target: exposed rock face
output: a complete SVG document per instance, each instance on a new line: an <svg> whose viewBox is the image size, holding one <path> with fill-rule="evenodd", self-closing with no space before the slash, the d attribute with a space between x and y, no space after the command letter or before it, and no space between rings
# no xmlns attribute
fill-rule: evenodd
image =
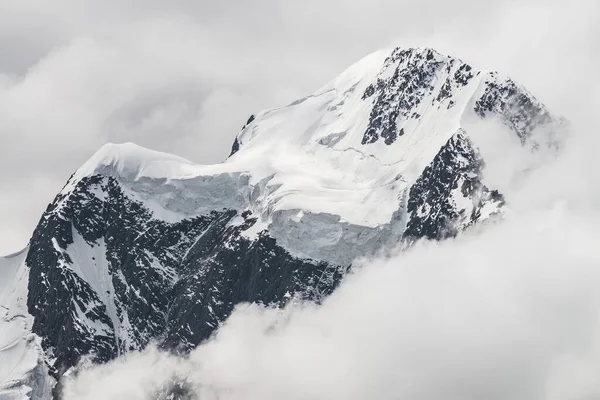
<svg viewBox="0 0 600 400"><path fill-rule="evenodd" d="M544 106L522 90L515 82L509 79L499 81L496 73L491 73L486 82L485 90L483 94L476 102L474 107L475 111L480 117L484 118L488 115L499 115L502 121L506 124L517 134L524 145L535 128L552 123L553 117Z"/></svg>
<svg viewBox="0 0 600 400"><path fill-rule="evenodd" d="M506 202L502 194L485 184L485 164L475 141L463 125L463 118L501 121L508 135L516 135L521 145L543 150L561 122L521 86L492 72L478 71L461 61L426 49L397 49L375 53L356 64L313 95L281 108L253 115L236 138L227 162L212 166L200 166L174 156L153 152L130 144L105 146L69 179L65 187L47 209L34 232L23 264L28 277L24 290L31 333L41 342L41 356L50 375L56 379L83 360L105 362L156 340L162 347L179 352L189 351L211 335L241 301L281 307L294 298L319 301L337 287L356 257L373 255L384 248L424 238L437 240L456 235L468 226L501 214ZM184 383L175 382L171 391L157 393L157 398L187 397ZM529 138L539 130L549 134L538 134L535 142Z"/></svg>
<svg viewBox="0 0 600 400"><path fill-rule="evenodd" d="M409 119L418 119L422 116L417 112L417 108L426 96L431 96L436 90L436 82L440 73L450 74L456 62L461 64L454 74L454 81L449 74L437 97L437 103L452 96L452 87L455 82L464 87L474 75L458 74L465 68L472 69L458 60L438 58L435 52L429 49L421 52L416 52L412 49L395 49L385 62L375 84L369 85L363 95L364 101L374 95L374 104L370 114L369 124L362 140L362 144L373 143L382 138L387 146L395 142L398 136L402 136L404 132L403 128L398 128L398 124Z"/></svg>
<svg viewBox="0 0 600 400"><path fill-rule="evenodd" d="M411 214L403 237L413 239L425 238L436 240L454 236L460 231L480 220L486 219L491 215L498 213L505 202L503 195L494 190L488 189L482 182L483 159L479 155L463 132L457 132L438 153L431 164L425 168L422 174L411 188L406 210Z"/></svg>
<svg viewBox="0 0 600 400"><path fill-rule="evenodd" d="M239 302L254 302L281 306L293 295L316 300L332 291L343 275L345 269L325 263L294 258L266 234L261 234L253 241L241 235L242 230L251 228L256 222L249 212L239 213L235 210L223 210L175 222L168 222L155 218L142 202L133 200L126 196L115 178L97 175L80 179L68 195L60 195L48 209L33 235L27 261L30 271L28 307L34 319L33 331L43 338L44 349L54 356L49 362L55 375L75 365L80 357L92 354L95 362L105 362L125 352L143 348L152 340L158 339L168 348L188 351L208 337Z"/></svg>

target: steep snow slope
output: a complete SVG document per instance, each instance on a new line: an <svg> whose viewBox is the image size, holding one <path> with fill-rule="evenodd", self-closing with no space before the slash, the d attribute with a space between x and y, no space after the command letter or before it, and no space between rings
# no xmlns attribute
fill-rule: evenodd
<svg viewBox="0 0 600 400"><path fill-rule="evenodd" d="M426 49L396 49L376 52L354 65L312 95L282 107L252 116L234 141L231 157L219 165L198 165L178 157L141 148L133 144L107 144L75 172L42 217L32 237L25 261L18 264L27 280L15 280L6 287L27 287L27 330L39 335L50 374L56 378L88 356L96 362L105 362L125 352L142 348L153 340L174 351L188 351L210 335L240 301L281 306L295 297L318 301L335 289L354 259L421 238L442 239L503 212L506 198L486 181L485 172L517 155L525 160L515 170L528 168L535 156L556 147L558 127L563 123L521 86L494 72L478 71L460 60Z"/></svg>
<svg viewBox="0 0 600 400"><path fill-rule="evenodd" d="M49 380L44 363L44 355L39 337L31 333L33 319L27 310L27 298L28 270L24 262L28 248L22 251L8 257L0 258L0 399L10 400L33 399L42 399L47 398L52 383Z"/></svg>
<svg viewBox="0 0 600 400"><path fill-rule="evenodd" d="M231 170L252 170L251 184L269 178L265 191L270 194L260 204L261 215L280 210L302 209L309 212L334 214L351 224L373 227L390 222L393 213L402 208L401 199L444 145L465 127L464 120L491 115L506 123L506 131L493 133L515 134L524 141L539 124L547 125L552 119L543 106L521 87L493 72L477 71L463 62L427 49L395 50L375 53L360 61L314 94L283 108L260 113L237 137L239 150L225 163Z"/></svg>

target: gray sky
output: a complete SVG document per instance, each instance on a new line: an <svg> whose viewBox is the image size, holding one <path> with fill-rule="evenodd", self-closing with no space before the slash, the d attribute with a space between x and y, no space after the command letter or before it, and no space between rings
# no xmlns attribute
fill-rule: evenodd
<svg viewBox="0 0 600 400"><path fill-rule="evenodd" d="M431 46L483 68L500 70L522 83L555 110L570 117L586 108L566 99L590 85L591 72L598 68L597 56L600 34L597 22L600 11L596 1L580 0L565 1L399 0L232 0L225 2L198 0L125 0L117 2L94 0L0 0L0 217L0 255L24 248L42 212L69 177L102 143L130 141L155 149L174 153L203 164L222 161L229 152L233 138L251 113L288 103L317 89L352 63L378 48L394 46Z"/></svg>

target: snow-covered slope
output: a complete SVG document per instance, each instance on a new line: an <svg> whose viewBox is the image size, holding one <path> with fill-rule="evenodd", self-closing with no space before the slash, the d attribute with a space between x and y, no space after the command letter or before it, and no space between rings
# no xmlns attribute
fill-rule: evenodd
<svg viewBox="0 0 600 400"><path fill-rule="evenodd" d="M149 203L156 215L164 219L186 218L221 208L241 210L248 209L259 219L258 226L251 229L250 236L269 226L270 234L296 255L346 264L373 246L369 239L378 235L377 229L394 223L393 232L402 233L408 220L410 190L445 145L459 141L466 152L472 151L471 169L479 156L476 143L468 128L475 121L488 120L489 135L513 135L518 146L535 147L553 143L552 129L557 121L531 94L510 79L488 71L478 71L460 60L439 54L429 49L395 49L375 53L358 62L315 93L281 108L261 112L248 123L236 139L232 156L222 164L203 166L169 155L153 152L130 144L105 146L72 178L65 192L82 177L98 173L115 177L138 199ZM464 196L455 191L448 200L468 214L475 212L479 205L464 200ZM452 221L448 228L463 227L472 222L469 218ZM414 232L415 236L439 237L440 232ZM356 228L370 234L362 236L368 243L356 240ZM494 214L493 206L487 206L486 215ZM313 229L319 229L323 234L315 237ZM338 232L340 226L349 234ZM479 124L476 130L487 130Z"/></svg>
<svg viewBox="0 0 600 400"><path fill-rule="evenodd" d="M87 356L100 363L156 340L167 348L185 352L207 338L239 302L246 301L280 306L296 296L317 301L334 290L356 257L368 256L388 247L424 238L437 239L452 236L471 225L501 214L509 201L497 190L500 180L486 181L486 171L518 154L527 160L556 146L556 131L563 121L552 116L543 105L521 86L495 72L479 71L457 59L426 49L393 49L374 53L354 65L315 93L279 109L264 111L250 118L234 142L230 158L218 165L199 165L172 155L147 150L133 144L105 145L73 175L43 215L33 235L24 261L18 261L27 286L28 331L40 337L47 367L56 379ZM5 291L19 285L14 278ZM4 323L0 329L16 329ZM518 168L529 167L528 160Z"/></svg>
<svg viewBox="0 0 600 400"><path fill-rule="evenodd" d="M24 261L28 248L20 252L0 259L0 399L10 400L35 399L43 399L48 397L52 383L49 379L44 362L44 353L41 346L41 339L31 332L33 320L27 309L28 279L28 270Z"/></svg>

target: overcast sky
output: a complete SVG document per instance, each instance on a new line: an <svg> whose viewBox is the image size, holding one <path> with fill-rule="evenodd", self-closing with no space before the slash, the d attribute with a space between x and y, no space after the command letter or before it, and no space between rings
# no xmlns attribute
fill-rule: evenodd
<svg viewBox="0 0 600 400"><path fill-rule="evenodd" d="M500 70L524 84L553 109L568 116L581 110L579 105L564 101L564 94L586 89L591 71L599 67L595 55L599 48L598 7L595 1L370 0L233 0L218 2L203 0L127 0L117 1L85 0L0 0L0 255L24 248L41 214L71 174L104 143L132 141L154 149L175 153L201 164L222 161L230 151L231 142L249 115L263 109L284 105L317 89L352 63L376 49L394 46L431 46L483 68Z"/></svg>

